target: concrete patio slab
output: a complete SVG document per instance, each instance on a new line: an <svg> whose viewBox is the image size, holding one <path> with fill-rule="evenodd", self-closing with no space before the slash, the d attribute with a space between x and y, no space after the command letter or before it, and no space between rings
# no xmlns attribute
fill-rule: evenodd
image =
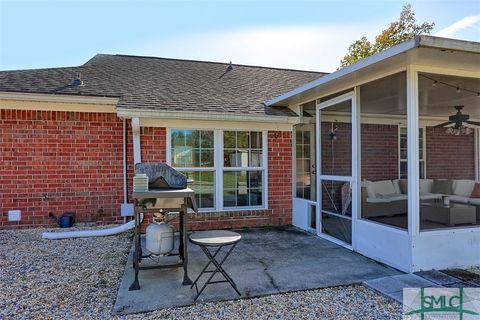
<svg viewBox="0 0 480 320"><path fill-rule="evenodd" d="M398 275L402 273L330 242L292 228L284 230L274 229L261 229L241 230L242 240L225 263L224 267L237 284L243 298L261 296L276 293L352 284L381 277ZM114 310L118 314L125 314L143 312L176 306L186 306L194 303L195 290L187 286L182 286L183 272L181 268L157 270L141 270L139 275L141 289L137 291L127 291L134 278L131 251L118 292ZM200 297L198 301L213 301L237 299L237 294L227 283L209 285ZM189 243L189 275L193 281L208 261L199 247ZM149 259L144 259L143 263L147 264Z"/></svg>

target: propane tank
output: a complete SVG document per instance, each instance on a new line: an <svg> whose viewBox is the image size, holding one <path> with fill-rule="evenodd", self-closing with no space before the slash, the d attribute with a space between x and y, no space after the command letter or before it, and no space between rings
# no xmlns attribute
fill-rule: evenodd
<svg viewBox="0 0 480 320"><path fill-rule="evenodd" d="M163 218L154 217L153 223L149 224L146 230L146 249L150 252L155 255L167 255L174 250L174 230ZM166 216L161 211L161 215Z"/></svg>

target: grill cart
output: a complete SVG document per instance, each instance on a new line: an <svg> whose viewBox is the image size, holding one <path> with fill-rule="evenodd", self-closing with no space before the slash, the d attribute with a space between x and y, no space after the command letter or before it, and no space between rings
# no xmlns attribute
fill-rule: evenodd
<svg viewBox="0 0 480 320"><path fill-rule="evenodd" d="M195 192L191 189L187 187L187 179L184 175L167 165L162 163L140 163L135 166L135 173L143 178L145 174L148 178L148 190L144 190L144 186L134 187L133 197L134 201L134 216L135 220L134 237L135 247L133 261L133 266L135 270L135 278L128 291L141 289L138 278L139 270L179 267L183 267L184 271L183 285L191 285L192 283L188 275L187 264L188 266L187 239L188 208L197 213L197 207L195 199ZM140 225L141 221L141 216L147 213L158 214L160 211L164 216L170 212L178 212L179 224L179 248L177 253L169 253L168 256L179 256L180 262L173 264L169 264L141 266L142 258L152 257L152 253L142 254Z"/></svg>

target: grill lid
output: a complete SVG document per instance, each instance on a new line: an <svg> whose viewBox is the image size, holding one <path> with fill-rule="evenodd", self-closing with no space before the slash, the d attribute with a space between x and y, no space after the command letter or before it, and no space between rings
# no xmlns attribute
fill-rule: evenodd
<svg viewBox="0 0 480 320"><path fill-rule="evenodd" d="M147 174L149 181L149 189L183 189L187 187L187 177L183 174L173 168L165 163L137 163L135 166L135 174Z"/></svg>

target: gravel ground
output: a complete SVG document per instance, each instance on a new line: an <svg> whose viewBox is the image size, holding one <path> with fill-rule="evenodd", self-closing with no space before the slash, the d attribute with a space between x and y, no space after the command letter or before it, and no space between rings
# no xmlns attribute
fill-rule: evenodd
<svg viewBox="0 0 480 320"><path fill-rule="evenodd" d="M125 319L260 319L356 319L401 319L402 308L400 304L378 295L361 285L320 289L273 295L259 298L201 304L180 308L172 308L143 314L129 315Z"/></svg>
<svg viewBox="0 0 480 320"><path fill-rule="evenodd" d="M391 300L387 299L360 285L298 292L274 295L260 298L202 304L122 317L112 317L111 313L120 279L126 262L127 254L131 244L130 234L109 237L59 240L42 240L41 233L47 229L30 229L13 231L0 231L0 319L202 319L399 319L401 315L401 305Z"/></svg>
<svg viewBox="0 0 480 320"><path fill-rule="evenodd" d="M125 234L111 237L56 240L43 240L40 235L47 229L29 229L12 231L0 231L0 318L11 319L76 319L81 318L102 319L109 318L116 294L118 283L126 262L128 250L131 242L129 236Z"/></svg>

